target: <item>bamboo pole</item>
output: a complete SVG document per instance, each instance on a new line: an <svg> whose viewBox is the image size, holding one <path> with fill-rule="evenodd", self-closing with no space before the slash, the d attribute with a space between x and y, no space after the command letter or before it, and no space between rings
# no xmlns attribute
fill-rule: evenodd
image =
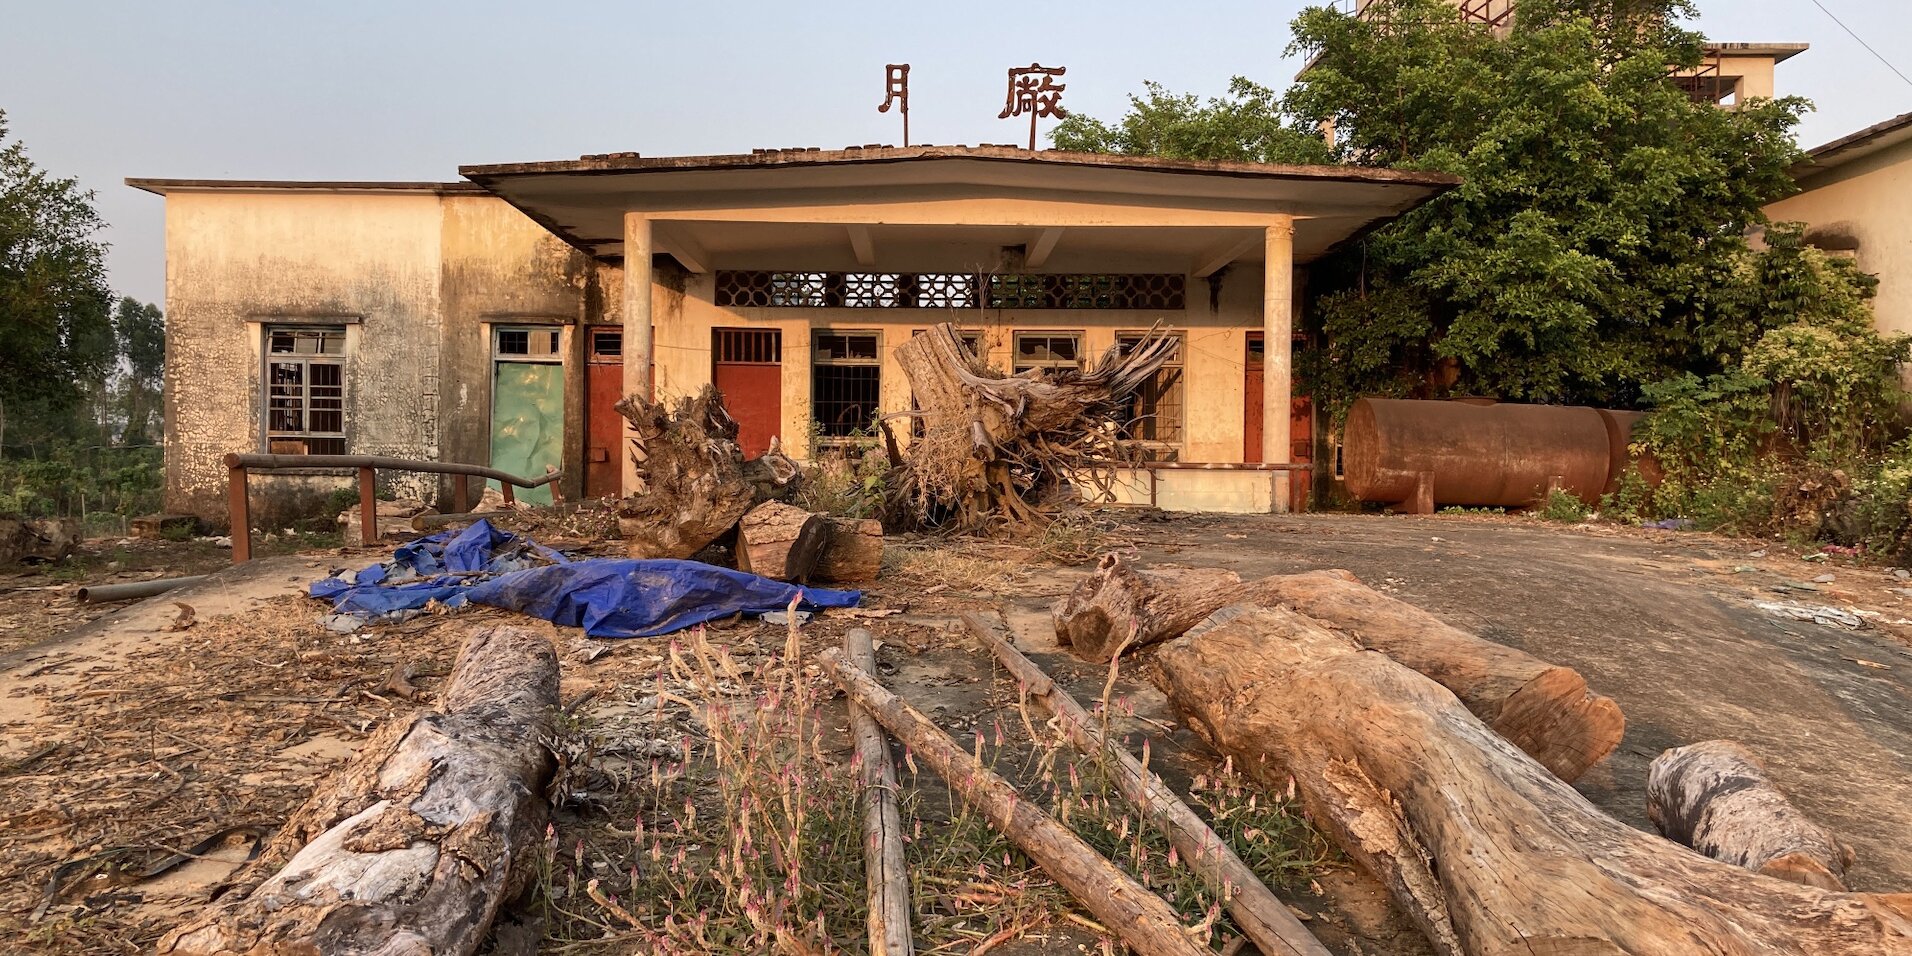
<svg viewBox="0 0 1912 956"><path fill-rule="evenodd" d="M859 780L863 798L863 830L869 912L868 929L871 956L912 956L911 910L903 848L897 776L885 734L874 718L861 705L850 705L850 725L859 764ZM868 630L858 628L846 633L844 653L850 663L868 674L876 674L873 638Z"/></svg>
<svg viewBox="0 0 1912 956"><path fill-rule="evenodd" d="M1142 956L1206 956L1208 949L1198 944L1167 903L1142 886L966 752L928 718L897 697L857 667L847 663L839 650L831 647L818 656L818 661L849 697L922 758L1001 833L1019 847L1127 945Z"/></svg>
<svg viewBox="0 0 1912 956"><path fill-rule="evenodd" d="M1221 899L1238 928L1265 956L1332 956L1247 865L1165 782L1148 770L1128 750L1111 744L1090 714L1036 664L1013 647L999 630L972 613L962 614L965 624L1024 686L1028 695L1059 720L1073 746L1087 756L1108 756L1117 784L1125 798L1151 817L1164 830L1170 843Z"/></svg>

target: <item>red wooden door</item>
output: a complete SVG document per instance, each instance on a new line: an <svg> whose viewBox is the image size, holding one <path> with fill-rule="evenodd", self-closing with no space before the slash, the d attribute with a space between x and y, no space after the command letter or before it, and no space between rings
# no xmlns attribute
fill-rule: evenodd
<svg viewBox="0 0 1912 956"><path fill-rule="evenodd" d="M780 334L779 330L718 328L713 330L713 363L712 382L724 398L725 406L739 426L738 443L746 459L758 457L768 450L771 439L781 432L781 396L782 388Z"/></svg>
<svg viewBox="0 0 1912 956"><path fill-rule="evenodd" d="M1252 332L1248 334L1245 359L1244 460L1250 462L1262 462L1263 400L1263 373L1264 353L1262 333ZM1314 449L1312 403L1309 396L1292 396L1291 401L1291 440L1290 461L1299 464L1311 464ZM1290 471L1290 497L1292 510L1306 510L1311 484L1311 471ZM1303 340L1297 335L1295 342L1298 347Z"/></svg>
<svg viewBox="0 0 1912 956"><path fill-rule="evenodd" d="M586 436L585 495L590 498L621 495L621 462L619 454L623 436L623 419L613 408L622 396L622 330L614 327L593 327L588 330L588 361L586 367Z"/></svg>

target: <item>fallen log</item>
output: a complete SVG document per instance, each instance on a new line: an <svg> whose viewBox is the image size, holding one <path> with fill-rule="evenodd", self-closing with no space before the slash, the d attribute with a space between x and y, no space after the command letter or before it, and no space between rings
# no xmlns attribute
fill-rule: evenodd
<svg viewBox="0 0 1912 956"><path fill-rule="evenodd" d="M1905 956L1912 953L1912 896L1837 893L1766 878L1708 858L1614 820L1490 728L1437 683L1287 608L1234 606L1161 649L1158 659L1170 698L1187 713L1192 726L1248 771L1272 786L1293 782L1313 819L1364 869L1378 878L1442 956L1545 953L1656 956Z"/></svg>
<svg viewBox="0 0 1912 956"><path fill-rule="evenodd" d="M1257 604L1284 604L1334 628L1348 632L1365 647L1375 649L1453 692L1472 713L1569 784L1617 749L1625 730L1625 718L1616 701L1592 691L1577 670L1547 662L1516 648L1489 641L1449 625L1432 614L1367 587L1346 571L1330 570L1266 578L1247 585Z"/></svg>
<svg viewBox="0 0 1912 956"><path fill-rule="evenodd" d="M1103 554L1092 576L1056 605L1052 615L1058 640L1083 659L1096 663L1107 663L1122 646L1144 647L1183 633L1221 606L1239 599L1241 580L1234 572L1217 568L1138 568L1116 553Z"/></svg>
<svg viewBox="0 0 1912 956"><path fill-rule="evenodd" d="M1237 928L1265 956L1332 956L1325 948L1215 832L1169 786L1122 747L1110 743L1087 710L1048 676L1038 665L1012 646L1002 632L971 612L963 614L965 624L1019 682L1026 694L1057 719L1074 747L1085 755L1108 758L1113 778L1126 800L1146 813L1162 828L1170 843L1224 903Z"/></svg>
<svg viewBox="0 0 1912 956"><path fill-rule="evenodd" d="M783 502L769 502L755 507L745 514L739 523L736 556L738 569L781 581L806 581L828 539L830 529L825 517Z"/></svg>
<svg viewBox="0 0 1912 956"><path fill-rule="evenodd" d="M861 705L850 705L851 731L855 746L863 804L863 833L868 904L867 928L871 956L909 956L913 952L910 904L898 794L898 781L888 741L874 718ZM872 676L876 671L873 638L868 630L852 629L845 636L845 655L851 665Z"/></svg>
<svg viewBox="0 0 1912 956"><path fill-rule="evenodd" d="M1829 890L1845 890L1844 874L1854 860L1853 850L1828 831L1806 818L1769 780L1759 760L1743 746L1726 740L1712 740L1667 750L1650 763L1647 787L1647 816L1663 835L1714 859L1777 878Z"/></svg>
<svg viewBox="0 0 1912 956"><path fill-rule="evenodd" d="M322 784L285 825L222 903L163 936L156 949L161 954L412 954L463 956L477 952L502 906L528 888L535 872L528 854L542 845L549 808L542 794L555 768L547 745L558 700L558 664L550 641L526 629L497 626L474 632L462 649L436 708L379 727L352 761Z"/></svg>
<svg viewBox="0 0 1912 956"><path fill-rule="evenodd" d="M836 648L819 654L818 661L849 697L910 748L1001 833L1021 849L1128 946L1144 956L1202 956L1209 951L1195 941L1172 908L1039 808L953 741L929 719L884 688L861 669L847 663Z"/></svg>
<svg viewBox="0 0 1912 956"><path fill-rule="evenodd" d="M1616 749L1626 729L1624 715L1612 699L1592 692L1579 672L1457 629L1427 612L1365 586L1346 570L1325 570L1231 584L1232 572L1209 569L1207 577L1180 579L1181 569L1135 570L1117 555L1104 555L1095 574L1056 607L1057 637L1091 661L1106 661L1124 636L1115 621L1134 620L1139 626L1131 648L1178 636L1213 610L1234 603L1288 605L1322 623L1348 632L1360 641L1448 688L1477 716L1566 781L1573 782Z"/></svg>
<svg viewBox="0 0 1912 956"><path fill-rule="evenodd" d="M832 517L826 519L829 526L827 541L811 574L813 580L826 583L861 583L875 580L880 572L885 543L885 534L881 521L874 519L856 519Z"/></svg>

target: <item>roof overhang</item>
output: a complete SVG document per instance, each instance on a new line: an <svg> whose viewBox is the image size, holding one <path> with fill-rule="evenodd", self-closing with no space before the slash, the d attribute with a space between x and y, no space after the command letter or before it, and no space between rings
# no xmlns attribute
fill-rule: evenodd
<svg viewBox="0 0 1912 956"><path fill-rule="evenodd" d="M1248 241L1270 222L1293 217L1296 261L1303 262L1458 185L1453 175L1344 166L1294 166L1028 150L1010 147L870 147L841 150L782 150L733 155L654 158L615 153L567 161L461 167L461 175L513 205L576 247L605 260L622 257L624 214L639 211L663 226L658 246L728 267L762 268L761 261L805 248L870 264L869 248L904 250L926 265L932 247L1007 245L1052 249L1062 228L1072 232L1067 248L1077 254L1089 249L1187 257L1241 246L1234 258L1259 259L1259 244ZM856 239L841 242L847 228Z"/></svg>
<svg viewBox="0 0 1912 956"><path fill-rule="evenodd" d="M1793 167L1792 172L1796 181L1804 185L1845 165L1860 160L1884 150L1912 140L1912 113L1905 113L1809 150L1807 160Z"/></svg>

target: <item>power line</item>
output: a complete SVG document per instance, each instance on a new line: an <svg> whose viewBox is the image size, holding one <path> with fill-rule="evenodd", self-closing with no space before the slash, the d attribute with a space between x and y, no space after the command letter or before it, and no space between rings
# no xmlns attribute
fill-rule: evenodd
<svg viewBox="0 0 1912 956"><path fill-rule="evenodd" d="M1877 59L1909 86L1912 86L1912 80L1870 45L1858 34L1845 24L1829 9L1819 0L1811 0L1814 4L1868 52Z"/></svg>

